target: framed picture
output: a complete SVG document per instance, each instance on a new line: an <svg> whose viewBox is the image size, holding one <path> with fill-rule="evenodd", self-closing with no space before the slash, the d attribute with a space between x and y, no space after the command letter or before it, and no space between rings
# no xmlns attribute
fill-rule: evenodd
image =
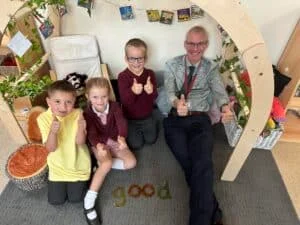
<svg viewBox="0 0 300 225"><path fill-rule="evenodd" d="M183 8L185 9L181 9L177 10L178 23L179 22L189 21L191 19L190 12L190 8Z"/></svg>
<svg viewBox="0 0 300 225"><path fill-rule="evenodd" d="M131 6L123 6L125 7L121 7L119 8L122 20L127 20L134 19L134 16L133 11Z"/></svg>
<svg viewBox="0 0 300 225"><path fill-rule="evenodd" d="M160 21L160 17L159 10L146 10L147 15L149 23L150 22L156 22Z"/></svg>
<svg viewBox="0 0 300 225"><path fill-rule="evenodd" d="M168 11L162 10L160 19L160 23L167 24L172 24L174 13L170 11Z"/></svg>
<svg viewBox="0 0 300 225"><path fill-rule="evenodd" d="M39 29L45 39L49 37L53 32L54 26L50 20L49 18L47 19L40 25Z"/></svg>
<svg viewBox="0 0 300 225"><path fill-rule="evenodd" d="M204 16L204 12L201 8L196 5L192 5L191 8L191 18L194 19L199 18Z"/></svg>

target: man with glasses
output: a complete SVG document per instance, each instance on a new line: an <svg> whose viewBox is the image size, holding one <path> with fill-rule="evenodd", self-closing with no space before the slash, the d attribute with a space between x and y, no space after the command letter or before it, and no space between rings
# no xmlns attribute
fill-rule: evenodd
<svg viewBox="0 0 300 225"><path fill-rule="evenodd" d="M194 26L187 32L184 44L186 51L185 55L178 56L166 62L164 78L168 97L173 107L168 117L163 121L166 141L175 157L180 164L184 172L187 183L190 188L190 210L189 225L222 225L221 212L213 192L213 164L212 160L213 140L213 134L211 121L208 113L214 100L220 108L222 117L222 122L226 122L232 119L233 115L228 104L229 100L223 84L220 77L217 64L203 56L209 44L207 31L202 26Z"/></svg>

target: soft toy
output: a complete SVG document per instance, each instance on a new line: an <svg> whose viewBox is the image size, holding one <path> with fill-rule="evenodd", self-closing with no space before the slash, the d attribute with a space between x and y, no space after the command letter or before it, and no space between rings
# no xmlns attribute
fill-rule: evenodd
<svg viewBox="0 0 300 225"><path fill-rule="evenodd" d="M85 87L85 81L88 77L87 75L83 74L79 74L75 72L74 73L68 74L65 79L66 80L73 85L74 88L78 91L82 91Z"/></svg>
<svg viewBox="0 0 300 225"><path fill-rule="evenodd" d="M274 97L272 106L271 115L274 120L278 122L284 122L286 118L285 115L285 110L280 101L278 97Z"/></svg>
<svg viewBox="0 0 300 225"><path fill-rule="evenodd" d="M37 118L42 112L46 111L45 108L38 106L34 107L30 110L30 111L28 119L28 137L30 141L40 143L42 142L42 138L37 122Z"/></svg>

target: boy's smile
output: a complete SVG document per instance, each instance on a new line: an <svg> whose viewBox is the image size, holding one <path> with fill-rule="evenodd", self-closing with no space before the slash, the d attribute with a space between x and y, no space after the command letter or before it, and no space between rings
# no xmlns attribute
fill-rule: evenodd
<svg viewBox="0 0 300 225"><path fill-rule="evenodd" d="M50 108L52 112L55 116L65 117L66 116L73 111L74 107L75 100L75 96L71 93L63 91L55 91L50 96L46 98L47 103Z"/></svg>
<svg viewBox="0 0 300 225"><path fill-rule="evenodd" d="M139 47L129 46L127 49L125 59L128 65L128 69L136 75L141 75L144 69L145 61L145 50L143 47Z"/></svg>

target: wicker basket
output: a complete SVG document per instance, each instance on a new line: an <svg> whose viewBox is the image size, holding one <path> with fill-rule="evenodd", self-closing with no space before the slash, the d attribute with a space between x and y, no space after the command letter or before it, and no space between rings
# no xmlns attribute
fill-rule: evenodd
<svg viewBox="0 0 300 225"><path fill-rule="evenodd" d="M46 160L48 152L44 145L38 144L27 144L22 146L9 156L6 166L6 173L9 179L19 188L26 191L31 191L43 188L47 185L48 175L48 169ZM35 151L41 151L39 155L40 157L37 161L35 156L34 161L27 156L29 152L34 150ZM24 174L20 175L20 168L28 168L28 174ZM22 165L21 166L19 162L15 162L18 157L23 157L21 161ZM19 168L19 171L15 170L15 171L11 170L14 168ZM36 168L31 169L33 165ZM38 167L36 166L38 163Z"/></svg>
<svg viewBox="0 0 300 225"><path fill-rule="evenodd" d="M281 136L283 132L283 127L281 124L281 127L276 129L271 130L269 136L265 137L259 136L253 146L253 148L257 148L261 149L272 150L275 145ZM239 140L243 132L243 128L238 124L236 120L224 124L225 130L225 132L227 136L228 142L231 147L235 147Z"/></svg>

